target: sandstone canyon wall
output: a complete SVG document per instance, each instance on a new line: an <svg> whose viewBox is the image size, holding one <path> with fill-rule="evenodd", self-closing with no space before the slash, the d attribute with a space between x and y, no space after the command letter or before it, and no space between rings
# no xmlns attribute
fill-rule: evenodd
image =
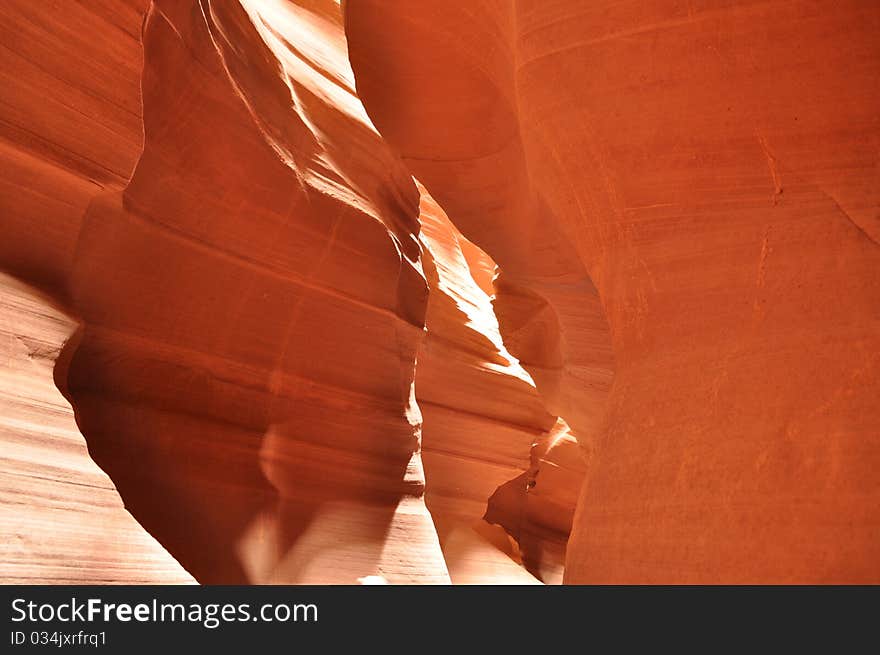
<svg viewBox="0 0 880 655"><path fill-rule="evenodd" d="M78 323L58 308L57 301L66 302L66 279L72 264L79 227L90 200L104 190L120 190L131 173L141 148L140 72L141 68L140 26L146 2L69 3L62 16L42 3L12 1L0 4L0 172L0 266L34 285L30 287L0 274L0 455L2 459L0 515L0 580L18 583L172 583L192 581L191 576L125 511L112 483L89 456L70 407L53 383L53 367L63 345ZM54 299L35 291L35 286L50 291Z"/></svg>
<svg viewBox="0 0 880 655"><path fill-rule="evenodd" d="M531 447L553 424L526 373L504 351L488 295L492 263L472 245L466 245L483 289L474 281L455 229L376 133L354 93L339 5L333 2L169 2L82 4L73 16L52 16L36 3L5 6L18 85L8 90L7 155L11 171L4 196L4 269L49 293L49 301L9 281L10 293L28 294L31 312L52 316L51 330L32 326L29 312L18 307L8 318L10 340L54 339L43 360L54 365L54 380L73 408L91 458L108 474L130 514L200 582L404 583L469 582L533 582L504 531L481 520L491 493L529 468ZM54 556L22 545L20 561L8 560L4 579L54 580L27 567L34 561L68 567L85 581L165 581L149 558L161 558L184 581L189 576L122 513L154 553L130 553L128 574L85 569L95 545L56 534ZM59 439L46 429L38 451L21 460L4 487L17 494L4 508L14 537L33 544L35 513L27 501L40 485L25 481L62 454ZM95 524L80 531L117 543L107 550L120 558L129 541L98 514L64 518ZM415 388L423 388L432 507L446 529L438 531L424 503L423 423ZM64 59L73 31L102 35L79 67ZM9 386L50 383L46 368L9 377ZM9 445L36 438L20 429L7 435ZM70 416L54 388L45 395ZM70 318L48 308L59 301ZM92 506L86 493L80 501L86 514ZM95 512L110 502L94 496ZM44 77L41 61L55 66Z"/></svg>
<svg viewBox="0 0 880 655"><path fill-rule="evenodd" d="M0 270L0 416L2 581L305 583L880 582L880 436L877 431L880 345L880 12L876 3L784 1L592 2L529 0L382 2L371 0L71 0L63 13L37 1L0 4Z"/></svg>
<svg viewBox="0 0 880 655"><path fill-rule="evenodd" d="M528 374L504 347L490 299L478 280L488 287L487 272L495 264L460 235L436 203L423 191L420 217L425 267L431 290L426 317L427 337L417 360L416 393L423 417L423 455L428 483L426 495L453 583L513 582L527 584L536 582L514 560L544 582L560 582L564 558L564 547L571 526L541 531L526 506L540 495L534 478L546 445L557 436L556 418L548 414ZM577 499L565 493L579 489L583 473L576 449L558 463L569 474L555 480L551 474L541 479L540 494L552 504L573 511ZM497 526L493 530L483 521L484 517ZM506 543L508 533L516 545Z"/></svg>
<svg viewBox="0 0 880 655"><path fill-rule="evenodd" d="M399 4L366 0L347 3L346 28L358 92L376 126L466 236L489 253L501 268L496 304L506 345L532 374L549 407L571 425L589 460L567 555L567 582L847 582L880 580L880 436L878 430L880 319L878 146L880 142L880 6L874 2L548 2L541 0ZM604 316L611 352L601 339Z"/></svg>

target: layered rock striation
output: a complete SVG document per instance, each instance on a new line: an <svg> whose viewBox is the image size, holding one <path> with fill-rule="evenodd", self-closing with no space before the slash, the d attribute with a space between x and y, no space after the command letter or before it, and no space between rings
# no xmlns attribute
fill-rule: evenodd
<svg viewBox="0 0 880 655"><path fill-rule="evenodd" d="M566 419L588 457L586 479L575 514L565 573L567 582L859 582L880 580L877 404L880 331L877 146L880 135L880 43L876 38L880 12L874 2L854 2L834 7L808 2L593 3L529 1L388 3L367 0L346 5L346 29L357 89L374 123L461 231L500 265L496 309L506 345L532 375L550 410Z"/></svg>
<svg viewBox="0 0 880 655"><path fill-rule="evenodd" d="M11 62L20 68L19 86L11 88L7 156L14 171L4 197L6 244L0 262L6 270L48 292L70 317L53 334L54 381L72 407L92 459L108 474L128 512L198 581L213 583L429 583L460 582L537 582L521 565L507 533L482 521L490 494L528 468L531 448L553 424L528 375L503 348L489 298L493 263L461 236L374 129L355 94L338 3L278 2L153 2L77 7L72 26L31 3L6 7L9 24L34 25L42 50L23 39ZM103 34L102 51L84 50L85 67L60 61L73 27ZM86 546L53 557L54 565L74 567L93 556ZM9 564L10 579L47 554L22 546L22 562ZM23 313L13 314L12 339L37 339ZM119 530L102 517L97 496L93 532L118 539ZM173 573L149 572L117 581L163 581ZM25 499L33 488L12 477L6 486ZM47 431L39 445L44 451L61 447L56 434ZM112 574L97 567L76 574L99 581ZM20 464L25 477L44 464L36 457ZM428 497L437 525L425 505L425 468L434 484ZM25 524L38 520L25 509L26 520L14 532L31 543ZM39 107L46 94L71 113ZM38 75L40 56L54 66L50 76ZM46 386L47 370L33 371L33 382ZM189 577L158 548L178 576ZM10 433L13 446L25 435Z"/></svg>
<svg viewBox="0 0 880 655"><path fill-rule="evenodd" d="M0 7L0 337L2 580L38 582L370 583L873 582L880 580L880 509L878 417L880 330L878 147L880 143L880 10L870 1L831 6L805 1L646 3L428 0L417 3L319 0L108 0L68 3L63 13L38 3L11 0Z"/></svg>

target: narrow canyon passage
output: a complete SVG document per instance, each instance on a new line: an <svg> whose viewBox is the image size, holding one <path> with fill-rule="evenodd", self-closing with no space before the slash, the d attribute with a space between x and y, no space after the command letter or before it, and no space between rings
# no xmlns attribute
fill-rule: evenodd
<svg viewBox="0 0 880 655"><path fill-rule="evenodd" d="M27 142L15 143L6 156L20 171L19 190L39 173L56 178L3 228L41 257L22 261L17 247L4 256L4 267L64 303L69 329L54 336L54 379L72 407L92 459L108 474L128 511L196 581L210 583L560 583L570 522L583 472L580 457L535 390L531 377L504 348L491 301L494 262L464 238L377 135L354 92L338 4L157 2L143 5L139 33L134 19L118 31L116 8L83 7L75 19L125 40L128 58L143 57L121 99L143 119L107 125L81 111L82 130L127 134L131 155L113 178L99 179L80 162L62 158L71 150L63 124L42 153ZM106 80L90 68L68 69L59 61L59 101L75 105L85 84L89 103L107 95ZM38 23L43 49L62 48L65 24L24 3L7 9L15 20ZM14 530L30 545L33 517L13 521ZM43 202L69 189L81 195L61 198L65 214ZM24 567L37 554L9 543ZM34 53L22 51L15 63L30 73ZM537 471L552 466L544 484L535 489ZM16 338L31 338L26 325L9 329ZM21 92L13 100L33 104L38 96ZM47 436L41 447L51 452L60 446ZM36 216L49 232L32 231ZM61 469L54 484L70 484ZM134 552L133 567L148 554ZM56 558L77 557L59 548ZM119 529L108 525L108 542Z"/></svg>
<svg viewBox="0 0 880 655"><path fill-rule="evenodd" d="M496 304L504 336L507 290L547 318L508 347L531 373L550 410L565 417L590 458L568 548L564 580L571 583L876 582L880 576L880 435L877 430L880 350L879 201L880 5L857 1L832 6L800 1L653 3L427 0L414 7L366 0L346 5L346 32L359 95L378 130L466 235L500 264ZM559 328L558 348L553 345L552 315ZM603 333L601 316L607 316L610 344Z"/></svg>
<svg viewBox="0 0 880 655"><path fill-rule="evenodd" d="M2 581L263 584L815 583L880 581L880 440L877 430L880 351L880 4L854 0L832 7L805 0L667 3L426 0L133 0L71 1L63 13L26 0L0 4L0 353L0 511L6 531L0 547Z"/></svg>

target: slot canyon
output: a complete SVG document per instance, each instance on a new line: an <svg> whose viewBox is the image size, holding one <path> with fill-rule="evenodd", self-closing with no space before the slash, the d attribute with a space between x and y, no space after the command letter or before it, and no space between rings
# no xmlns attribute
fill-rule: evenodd
<svg viewBox="0 0 880 655"><path fill-rule="evenodd" d="M342 0L3 0L0 7L0 581L9 584L619 584L880 583L880 4L874 0Z"/></svg>

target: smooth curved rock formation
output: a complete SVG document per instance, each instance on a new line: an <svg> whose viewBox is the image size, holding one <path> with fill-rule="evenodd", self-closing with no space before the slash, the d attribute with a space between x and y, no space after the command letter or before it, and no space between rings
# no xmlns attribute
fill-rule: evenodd
<svg viewBox="0 0 880 655"><path fill-rule="evenodd" d="M112 0L69 3L64 12L22 0L0 4L0 270L0 318L2 580L6 581L288 583L880 582L879 396L880 310L880 167L880 9L856 0L836 7L800 0L664 3L521 0L395 2L316 0Z"/></svg>
<svg viewBox="0 0 880 655"><path fill-rule="evenodd" d="M91 460L75 423L72 410L53 383L52 368L65 340L76 327L75 322L47 303L46 298L5 275L0 275L0 440L2 444L0 479L0 523L3 527L3 538L0 542L0 581L18 584L139 584L174 584L192 582L191 576L126 512L110 480Z"/></svg>
<svg viewBox="0 0 880 655"><path fill-rule="evenodd" d="M113 21L122 10L130 22L104 42L108 53L131 59L133 84L121 88L105 69L68 70L63 62L54 88L33 72L36 56L23 48L20 56L28 88L9 96L21 125L57 142L35 145L13 132L8 157L21 170L3 200L15 220L3 223L4 232L29 248L1 253L3 267L61 300L80 325L54 364L55 382L72 405L92 458L108 473L128 510L199 581L217 583L449 582L449 570L456 582L537 582L518 561L516 542L482 519L490 495L528 468L531 448L553 424L528 376L502 346L489 296L494 263L465 241L377 134L354 93L339 7L335 2L278 2L161 2L83 9L81 22L98 33L119 28ZM33 6L7 6L13 23L43 22L44 57L63 50L67 26ZM82 127L60 116L36 126L27 116L48 92L79 111ZM79 127L99 142L103 131L125 136L125 153L77 143L67 131ZM428 499L439 527L425 508L423 458L432 484ZM124 124L109 123L118 104L131 108ZM34 233L31 226L44 214L51 231ZM9 331L26 339L33 337L24 324ZM82 86L89 88L88 103L76 108Z"/></svg>
<svg viewBox="0 0 880 655"><path fill-rule="evenodd" d="M140 154L142 135L139 85L141 68L140 25L146 2L69 3L61 17L36 3L12 1L0 5L0 75L0 171L0 266L63 301L67 301L66 283L83 214L92 198L104 190L121 190ZM2 354L0 358L0 409L2 438L0 580L17 583L191 583L192 577L126 513L112 483L89 457L70 408L53 383L53 367L63 345L78 325L55 302L5 275L0 275Z"/></svg>
<svg viewBox="0 0 880 655"><path fill-rule="evenodd" d="M421 239L425 247L424 266L431 290L426 317L427 337L418 357L416 393L423 418L423 457L428 485L426 501L433 517L453 583L536 582L514 559L521 560L516 547L510 548L503 530L492 530L483 521L488 499L501 485L512 484L521 502L529 491L520 474L529 467L532 448L555 423L545 409L529 376L504 347L489 296L477 283L464 252L469 246L432 199L423 192L420 217ZM478 278L490 264L479 256L473 260Z"/></svg>
<svg viewBox="0 0 880 655"><path fill-rule="evenodd" d="M579 491L583 483L588 464L567 424L561 418L552 429L541 436L532 449L529 468L525 472L501 486L489 498L485 519L491 523L502 527L515 541L524 567L545 583L558 584L562 582L564 572L566 551Z"/></svg>
<svg viewBox="0 0 880 655"><path fill-rule="evenodd" d="M568 582L863 582L880 580L880 509L878 415L880 332L877 145L880 134L880 9L872 2L833 6L807 2L592 3L528 1L387 3L365 0L346 4L346 31L359 94L376 126L466 236L488 252L502 269L496 304L506 345L532 374L552 411L564 417L591 456L568 550L565 575ZM606 316L614 358L605 358L600 317Z"/></svg>

